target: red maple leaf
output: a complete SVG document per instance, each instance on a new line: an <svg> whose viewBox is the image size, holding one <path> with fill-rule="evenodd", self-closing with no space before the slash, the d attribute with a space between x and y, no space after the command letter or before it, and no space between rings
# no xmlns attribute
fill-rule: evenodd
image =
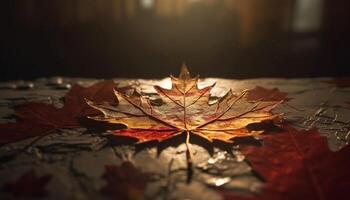
<svg viewBox="0 0 350 200"><path fill-rule="evenodd" d="M291 99L289 98L287 98L287 93L283 92L281 92L278 88L268 89L263 87L257 86L255 88L248 91L247 99L249 100L258 101L256 100L267 101L287 101Z"/></svg>
<svg viewBox="0 0 350 200"><path fill-rule="evenodd" d="M269 135L264 135L264 144L262 147L252 146L244 146L242 150L255 171L262 175L266 182L261 195L250 197L239 197L230 193L222 192L226 200L237 199L248 199L255 200L259 199L274 200L286 199L290 200L297 199L319 200L334 199L340 200L343 199L349 199L348 192L350 185L350 147L348 146L338 152L331 152L328 147L327 142L325 137L320 136L317 130L313 129L309 131L298 131L291 127L287 126L284 133Z"/></svg>
<svg viewBox="0 0 350 200"><path fill-rule="evenodd" d="M36 136L40 136L48 134L51 131L60 128L75 128L80 127L79 120L88 115L97 115L99 112L85 104L85 98L91 98L100 102L107 101L111 102L115 101L115 96L109 91L112 91L116 85L113 81L103 81L86 88L75 84L70 91L64 97L64 108L57 108L52 105L48 105L43 103L28 103L21 105L15 107L15 114L19 119L19 121L15 123L8 123L0 124L0 144L8 143Z"/></svg>
<svg viewBox="0 0 350 200"><path fill-rule="evenodd" d="M47 192L45 188L46 184L51 180L51 175L44 175L39 177L35 174L34 170L30 170L26 172L19 178L19 179L13 182L9 182L4 184L3 187L3 191L18 197L42 197L47 195Z"/></svg>
<svg viewBox="0 0 350 200"><path fill-rule="evenodd" d="M345 88L350 87L350 77L342 77L340 78L335 78L331 80L327 81L324 82L334 85L339 88Z"/></svg>
<svg viewBox="0 0 350 200"><path fill-rule="evenodd" d="M109 165L105 167L105 173L102 178L107 181L107 185L101 189L101 193L114 199L123 200L134 200L143 199L144 193L145 188L147 183L150 179L150 174L141 171L135 167L132 163L128 162L124 162L121 166L115 166Z"/></svg>

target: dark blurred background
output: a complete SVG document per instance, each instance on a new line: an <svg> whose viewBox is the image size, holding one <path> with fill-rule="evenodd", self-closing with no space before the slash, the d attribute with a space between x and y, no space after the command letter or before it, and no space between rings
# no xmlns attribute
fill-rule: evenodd
<svg viewBox="0 0 350 200"><path fill-rule="evenodd" d="M350 0L345 0L1 0L2 21L1 30L1 80L18 79L28 79L47 76L113 77L158 78L177 73L182 62L186 62L191 71L202 76L234 78L267 77L287 77L350 76L350 53L349 49L350 39Z"/></svg>

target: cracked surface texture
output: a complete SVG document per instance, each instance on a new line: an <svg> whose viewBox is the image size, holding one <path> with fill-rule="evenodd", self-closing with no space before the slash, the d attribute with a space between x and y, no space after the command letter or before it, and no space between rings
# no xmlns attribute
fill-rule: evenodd
<svg viewBox="0 0 350 200"><path fill-rule="evenodd" d="M124 161L132 161L136 167L143 172L152 174L151 179L144 190L144 199L219 199L223 198L214 190L218 188L233 191L240 195L245 196L261 192L261 186L265 183L251 171L252 169L239 150L238 145L230 145L223 149L216 146L206 147L192 140L195 167L193 179L190 185L186 185L186 147L182 138L165 146L155 144L138 146L131 144L115 145L102 133L96 132L82 128L75 129L59 129L46 136L39 138L32 138L0 146L0 186L7 182L16 180L24 173L29 170L34 169L38 176L51 174L52 178L46 187L48 195L42 199L109 199L100 192L107 182L102 178L106 165L120 166ZM212 92L213 98L222 96L230 89L238 92L245 89L252 89L258 86L266 88L277 88L281 91L286 93L289 100L277 108L275 112L284 113L284 118L297 128L304 129L315 127L328 139L329 148L333 151L337 151L350 142L350 87L339 88L329 83L330 78L296 79L257 79L235 80L212 78L201 79L200 85L205 86L215 82L217 83ZM89 86L100 80L91 79L60 77L36 79L30 82L18 81L12 81L0 84L0 123L12 122L16 120L13 116L13 106L27 102L41 102L53 105L58 108L63 106L62 98L72 84L78 84ZM139 80L117 79L114 81L121 86L132 85L142 92L155 99L155 91L152 86L156 84L166 87L170 87L170 79L156 80ZM0 195L0 199L6 199L12 196L2 191Z"/></svg>

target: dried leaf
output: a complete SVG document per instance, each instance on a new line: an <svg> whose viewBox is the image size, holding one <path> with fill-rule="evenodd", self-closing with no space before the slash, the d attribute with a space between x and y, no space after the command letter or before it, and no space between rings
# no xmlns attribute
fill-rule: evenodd
<svg viewBox="0 0 350 200"><path fill-rule="evenodd" d="M282 92L277 88L269 89L263 88L265 87L256 86L255 88L248 91L247 99L249 100L253 100L270 101L287 101L291 99L289 98L287 98L287 93L283 92Z"/></svg>
<svg viewBox="0 0 350 200"><path fill-rule="evenodd" d="M45 188L46 184L51 180L51 175L46 175L39 177L35 174L34 170L29 170L20 177L17 181L5 183L3 186L3 191L18 197L27 197L25 198L34 197L42 197L47 195L47 192Z"/></svg>
<svg viewBox="0 0 350 200"><path fill-rule="evenodd" d="M350 77L340 77L327 81L324 82L334 85L339 88L345 88L350 87Z"/></svg>
<svg viewBox="0 0 350 200"><path fill-rule="evenodd" d="M75 84L70 91L65 95L64 100L65 104L63 108L57 108L52 105L48 105L43 103L29 103L15 107L15 113L19 120L17 123L10 123L0 124L0 144L8 143L27 138L44 135L55 129L62 128L75 128L80 127L79 120L88 115L95 115L99 113L96 110L86 105L84 98L90 98L98 102L108 101L110 102L115 100L115 96L110 93L116 85L113 81L103 81L86 88Z"/></svg>
<svg viewBox="0 0 350 200"><path fill-rule="evenodd" d="M245 146L241 149L251 164L254 170L258 172L266 180L266 184L261 194L250 198L239 197L231 193L223 192L226 200L237 199L258 199L275 200L286 199L290 200L297 199L323 200L328 199L349 199L348 192L350 185L350 146L348 146L338 152L333 152L329 150L326 138L321 136L316 129L305 131L298 131L291 127L287 126L284 133L263 136L264 144L262 147L252 146Z"/></svg>
<svg viewBox="0 0 350 200"><path fill-rule="evenodd" d="M141 142L145 142L153 140L161 141L182 133L192 133L204 138L209 141L218 140L226 142L232 142L232 139L237 137L256 136L262 133L264 130L248 130L247 125L254 123L258 123L269 120L277 120L280 116L269 113L279 102L248 101L245 90L238 95L235 95L230 91L218 101L212 105L208 103L210 92L214 85L202 88L198 88L198 77L192 78L184 65L178 78L171 77L172 85L172 89L165 89L155 85L154 87L163 103L161 105L153 106L150 100L135 91L132 95L128 96L117 90L116 89L115 94L119 102L117 106L106 103L98 103L88 100L87 103L92 107L102 112L103 116L91 117L93 119L110 123L122 124L126 125L129 129L115 131L114 134L118 136L127 136L136 138Z"/></svg>
<svg viewBox="0 0 350 200"><path fill-rule="evenodd" d="M150 174L142 172L135 167L132 163L128 162L124 162L121 166L105 166L105 173L102 178L107 181L107 185L101 189L101 193L114 199L131 200L138 200L143 199L144 193L147 183L150 179Z"/></svg>

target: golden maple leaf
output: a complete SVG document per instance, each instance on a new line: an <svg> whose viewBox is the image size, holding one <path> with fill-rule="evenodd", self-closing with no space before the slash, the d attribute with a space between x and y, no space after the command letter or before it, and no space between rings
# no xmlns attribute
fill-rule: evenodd
<svg viewBox="0 0 350 200"><path fill-rule="evenodd" d="M117 90L114 91L118 101L118 106L107 103L97 103L87 100L88 105L102 112L102 116L90 117L93 119L110 123L127 125L127 129L114 131L113 134L119 136L126 136L136 138L141 142L147 142L153 140L161 141L183 133L187 134L186 143L191 158L191 152L189 146L190 133L195 134L210 141L217 140L231 143L233 138L239 137L256 136L264 132L261 130L248 130L247 125L254 123L261 123L268 120L273 121L280 119L280 114L272 114L270 111L281 102L249 101L246 98L247 91L242 91L239 95L235 95L231 90L228 93L213 104L209 104L210 92L214 85L202 88L198 88L198 76L192 78L186 66L183 66L180 74L178 78L171 76L172 88L166 89L159 86L153 86L162 100L161 105L153 105L149 98L136 92L129 96Z"/></svg>
<svg viewBox="0 0 350 200"><path fill-rule="evenodd" d="M119 102L117 106L107 103L97 103L87 100L88 105L102 112L103 116L92 117L90 118L100 121L105 121L109 123L126 125L128 129L116 131L115 135L127 136L139 139L139 142L147 142L153 140L161 141L182 133L192 133L204 138L211 142L214 140L218 140L231 143L233 138L237 137L256 136L262 133L263 130L254 131L247 129L247 125L260 122L279 119L280 114L271 114L270 111L280 102L271 102L249 101L245 98L246 90L235 96L231 90L217 102L213 104L209 104L210 91L216 84L200 89L198 87L198 77L192 78L187 68L184 65L178 78L171 76L172 85L172 89L165 89L159 86L154 86L162 100L162 104L157 106L152 105L148 98L135 92L130 96L125 95L117 90L114 91Z"/></svg>

